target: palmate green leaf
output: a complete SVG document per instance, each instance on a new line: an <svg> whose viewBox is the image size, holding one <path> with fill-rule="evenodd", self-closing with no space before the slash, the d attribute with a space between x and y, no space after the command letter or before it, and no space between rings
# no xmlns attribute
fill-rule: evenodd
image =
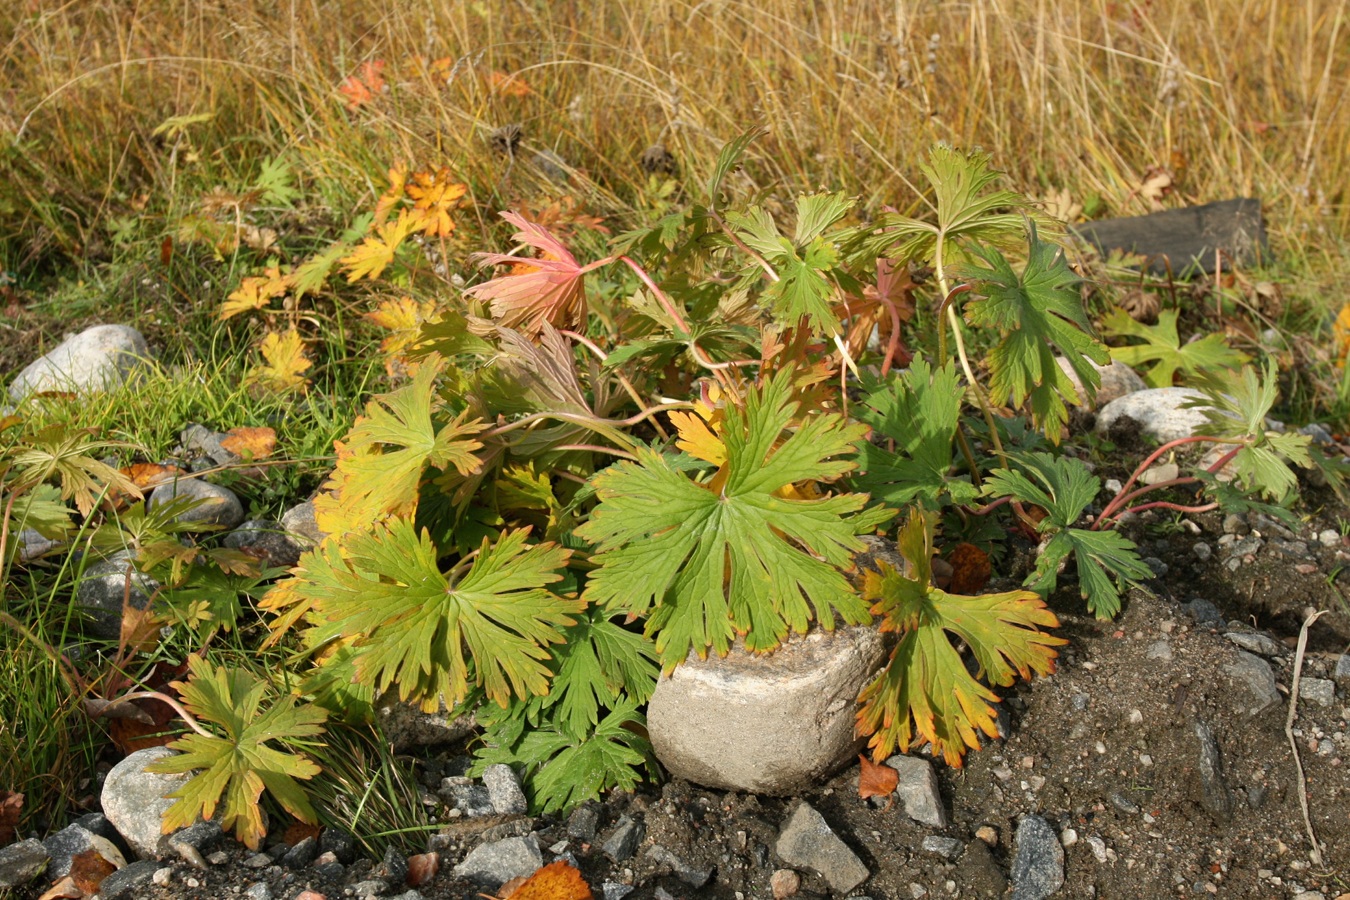
<svg viewBox="0 0 1350 900"><path fill-rule="evenodd" d="M1017 468L996 470L988 476L984 491L989 496L1009 496L1018 501L1043 507L1048 514L1039 527L1042 533L1054 532L1040 552L1035 570L1028 576L1025 585L1045 597L1056 588L1059 565L1070 555L1074 557L1079 575L1080 589L1090 611L1099 618L1110 619L1120 610L1120 592L1128 585L1151 576L1151 572L1138 555L1136 545L1116 532L1072 528L1100 490L1101 482L1078 460L1041 453L1009 453L1008 458Z"/></svg>
<svg viewBox="0 0 1350 900"><path fill-rule="evenodd" d="M200 722L214 725L223 737L209 737L192 732L168 744L180 754L153 762L146 771L164 774L195 772L190 781L167 797L177 800L163 815L164 833L192 824L198 818L211 819L223 803L220 825L226 830L233 828L239 840L255 850L266 833L258 801L264 788L284 809L302 821L317 825L315 812L297 779L308 779L320 773L319 767L303 755L267 745L277 739L295 740L324 733L325 710L313 705L298 706L295 696L278 697L267 709L261 709L269 685L244 670L214 666L194 654L188 658L189 680L170 685L180 692L186 706Z"/></svg>
<svg viewBox="0 0 1350 900"><path fill-rule="evenodd" d="M997 737L996 713L991 704L999 699L986 685L1009 686L1016 678L1054 672L1055 647L1068 643L1039 629L1058 627L1058 620L1036 593L1021 591L970 597L948 594L930 584L935 514L914 511L897 538L900 552L909 563L914 577L907 578L883 562L880 570L865 573L864 596L875 603L872 612L883 617L882 629L901 634L886 668L860 693L857 732L868 735L874 759L881 760L897 751L906 752L924 740L951 765L960 767L965 750L978 748L980 732L990 738ZM964 641L979 668L973 677L952 639Z"/></svg>
<svg viewBox="0 0 1350 900"><path fill-rule="evenodd" d="M1110 348L1111 358L1137 369L1150 365L1140 373L1150 387L1172 387L1177 371L1189 377L1236 368L1249 359L1247 355L1228 347L1224 335L1214 333L1184 344L1180 340L1177 328L1177 310L1164 310L1159 312L1157 325L1150 326L1136 321L1123 310L1116 307L1103 319L1102 326L1107 333L1142 339L1144 343Z"/></svg>
<svg viewBox="0 0 1350 900"><path fill-rule="evenodd" d="M600 503L576 534L598 548L584 597L610 610L648 617L646 632L654 635L664 668L670 671L693 650L702 656L711 648L725 655L736 635L744 633L747 648L756 651L775 648L790 630L803 633L814 617L826 630L834 627L836 612L850 623L867 621L866 607L841 573L861 546L852 516L865 506L867 495L849 494L815 500L788 499L776 493L797 481L831 481L855 466L846 458L865 434L865 425L847 425L836 414L813 415L779 442L797 410L792 394L792 371L784 369L761 389L749 391L745 411L729 406L722 432L729 460L711 484L722 484L719 491L676 470L669 459L644 447L636 450L637 462L620 462L592 479Z"/></svg>
<svg viewBox="0 0 1350 900"><path fill-rule="evenodd" d="M1028 215L1036 215L1025 197L1008 190L988 190L1001 174L990 168L991 156L981 152L964 153L944 145L936 145L930 151L928 163L919 166L934 191L935 223L893 214L881 216L862 246L870 256L883 255L900 260L927 260L932 258L937 241L966 238L975 243L996 243L1005 241L1022 233Z"/></svg>
<svg viewBox="0 0 1350 900"><path fill-rule="evenodd" d="M763 126L755 126L740 135L724 146L720 151L705 189L711 208L716 209L720 203L722 183L726 176L738 166L742 157L750 144L767 133L768 129Z"/></svg>
<svg viewBox="0 0 1350 900"><path fill-rule="evenodd" d="M968 479L951 477L953 439L959 422L963 391L953 362L935 370L921 357L916 357L909 368L866 395L857 411L858 418L873 427L874 439L859 446L859 471L851 477L852 484L886 503L900 505L919 500L932 508L945 492L956 503L968 503L979 495ZM886 438L895 442L895 453L877 445L876 438Z"/></svg>
<svg viewBox="0 0 1350 900"><path fill-rule="evenodd" d="M768 212L759 207L752 207L744 212L728 212L725 217L732 229L747 245L762 255L776 270L779 279L766 288L763 295L777 321L784 326L792 326L805 316L818 334L832 334L838 331L839 323L831 310L829 301L834 291L833 270L839 265L839 257L833 245L822 236L813 237L802 245L797 245L781 235Z"/></svg>
<svg viewBox="0 0 1350 900"><path fill-rule="evenodd" d="M553 649L558 671L553 680L553 691L541 700L543 708L557 707L555 717L558 729L566 736L579 741L597 727L600 708L615 708L622 697L632 698L639 704L645 703L655 686L657 673L656 656L650 642L640 635L623 628L612 620L612 616L598 607L592 607L576 624L565 629L563 642Z"/></svg>
<svg viewBox="0 0 1350 900"><path fill-rule="evenodd" d="M22 492L53 479L58 482L62 501L73 499L82 516L87 516L92 512L97 498L105 491L116 491L139 499L141 492L129 478L117 469L101 461L94 455L109 448L125 446L119 442L92 440L97 429L81 429L62 424L54 424L38 430L9 459L10 466L19 473L11 490Z"/></svg>
<svg viewBox="0 0 1350 900"><path fill-rule="evenodd" d="M1181 408L1199 408L1207 421L1197 429L1197 433L1242 441L1243 445L1232 462L1242 487L1247 491L1280 502L1297 488L1297 478L1290 464L1311 468L1313 462L1309 452L1311 438L1307 435L1267 430L1266 418L1278 395L1278 377L1274 360L1267 360L1262 377L1251 367L1242 367L1239 379L1208 377L1199 387L1206 397L1184 403Z"/></svg>
<svg viewBox="0 0 1350 900"><path fill-rule="evenodd" d="M997 248L973 246L970 253L986 264L962 267L960 277L971 282L978 297L965 305L969 323L994 328L1002 335L989 354L991 401L1016 407L1029 399L1033 420L1052 442L1057 442L1060 428L1069 419L1065 400L1077 404L1091 398L1080 398L1071 379L1054 360L1057 349L1093 396L1101 378L1088 359L1104 365L1111 358L1105 346L1093 338L1078 288L1081 279L1070 269L1059 247L1039 240L1034 223L1030 226L1028 260L1020 276Z"/></svg>
<svg viewBox="0 0 1350 900"><path fill-rule="evenodd" d="M340 548L329 541L310 554L305 575L293 588L302 600L313 604L313 641L319 644L340 638L350 640L358 653L355 663L360 680L382 693L395 684L402 699L419 703L428 711L460 702L469 690L469 662L473 662L473 678L489 699L503 705L511 698L546 694L549 689L548 646L562 640L561 627L574 624L584 605L580 600L560 598L543 587L559 580L570 551L551 544L527 545L528 528L506 533L493 545L484 540L467 573L455 581L439 570L436 549L424 529L419 537L410 521L401 517L365 533L352 533Z"/></svg>

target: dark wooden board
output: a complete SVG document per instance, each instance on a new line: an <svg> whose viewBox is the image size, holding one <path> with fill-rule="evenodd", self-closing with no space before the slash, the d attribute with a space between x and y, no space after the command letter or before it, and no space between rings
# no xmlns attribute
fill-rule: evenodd
<svg viewBox="0 0 1350 900"><path fill-rule="evenodd" d="M1094 221L1073 226L1073 230L1105 254L1116 249L1145 256L1147 270L1155 274L1165 274L1169 269L1175 277L1189 277L1202 272L1212 274L1215 269L1217 248L1228 258L1227 264L1252 265L1268 255L1268 250L1260 199L1239 198L1173 210L1167 210L1143 216Z"/></svg>

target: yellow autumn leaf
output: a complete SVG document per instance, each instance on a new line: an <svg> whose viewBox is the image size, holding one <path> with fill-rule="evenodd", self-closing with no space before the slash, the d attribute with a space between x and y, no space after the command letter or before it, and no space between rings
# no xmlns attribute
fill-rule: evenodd
<svg viewBox="0 0 1350 900"><path fill-rule="evenodd" d="M411 184L407 185L406 192L414 201L415 208L423 212L422 231L429 237L447 237L454 231L455 225L449 214L467 190L467 185L453 181L448 167L442 167L434 173L429 171L415 173Z"/></svg>
<svg viewBox="0 0 1350 900"><path fill-rule="evenodd" d="M252 276L244 278L238 288L227 296L226 302L222 304L218 314L219 319L223 321L241 313L265 308L271 299L285 294L290 289L290 276L281 274L277 267L266 269L264 276Z"/></svg>
<svg viewBox="0 0 1350 900"><path fill-rule="evenodd" d="M393 260L396 250L412 231L424 221L424 217L420 212L414 217L406 210L401 210L397 220L377 226L375 235L365 238L363 244L341 261L349 283L355 282L363 278L376 279Z"/></svg>
<svg viewBox="0 0 1350 900"><path fill-rule="evenodd" d="M252 382L276 391L303 389L308 385L309 379L301 374L313 365L307 357L303 340L294 328L282 335L270 331L264 338L260 350L266 364L253 370L250 377Z"/></svg>
<svg viewBox="0 0 1350 900"><path fill-rule="evenodd" d="M378 198L374 213L374 221L376 225L382 225L388 220L389 216L405 195L408 168L406 164L400 163L388 170L390 187Z"/></svg>
<svg viewBox="0 0 1350 900"><path fill-rule="evenodd" d="M726 462L727 455L726 447L722 440L708 425L703 418L693 413L681 411L671 411L668 416L678 431L677 447L690 455L720 467Z"/></svg>
<svg viewBox="0 0 1350 900"><path fill-rule="evenodd" d="M403 351L420 338L422 324L436 315L437 305L434 301L418 302L406 296L395 299L386 299L363 317L375 325L391 332L381 343L380 348L389 358L386 368L399 359Z"/></svg>
<svg viewBox="0 0 1350 900"><path fill-rule="evenodd" d="M1332 325L1332 333L1336 348L1336 362L1339 367L1344 367L1348 356L1350 356L1350 303L1346 303L1341 309Z"/></svg>

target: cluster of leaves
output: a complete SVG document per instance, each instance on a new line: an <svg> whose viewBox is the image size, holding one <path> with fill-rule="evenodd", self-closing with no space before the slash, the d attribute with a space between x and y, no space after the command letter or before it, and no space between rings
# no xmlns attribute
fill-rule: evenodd
<svg viewBox="0 0 1350 900"><path fill-rule="evenodd" d="M1263 417L1274 399L1273 374L1245 370L1236 388L1209 386L1210 429L1186 441L1227 446L1219 464L1169 484L1131 490L1095 509L1101 484L1076 457L1057 452L1072 405L1090 401L1109 351L1092 333L1075 274L1023 197L997 189L988 157L936 147L924 171L933 189L933 221L890 214L852 225L854 199L829 191L798 197L785 226L762 202L729 203L724 184L756 138L752 131L726 147L704 187L703 202L659 210L650 223L613 239L609 254L585 263L554 230L521 213L504 212L516 249L476 256L491 278L435 303L387 299L371 316L391 333L383 347L400 386L373 400L338 447L336 468L314 505L325 539L262 599L274 642L294 651L298 689L317 709L284 696L260 713L265 685L198 663L180 688L192 715L215 730L182 739L189 755L169 765L203 770L179 795L182 816L223 806L244 837L256 838L262 789L299 817L310 815L297 782L313 772L301 756L265 746L275 718L303 739L328 724L368 719L382 694L432 710L475 710L485 730L477 765L505 762L522 768L535 809L560 811L655 772L642 711L660 672L709 653L772 651L790 634L879 619L899 639L888 666L862 692L857 720L877 759L926 744L954 765L994 731L994 689L1052 670L1058 638L1044 598L1071 575L1094 615L1114 616L1125 587L1149 575L1133 544L1110 527L1149 490L1192 490L1233 508L1284 500L1295 482L1289 466L1314 462L1304 437L1267 434ZM397 167L366 225L305 264L246 280L222 313L298 318L298 299L340 268L350 281L395 282L433 255L444 262L463 188L444 170L414 173ZM938 587L931 572L940 518L962 537L963 560L1015 528L1042 543L1022 590L979 596L983 578ZM896 530L906 570L854 570L865 535ZM1159 361L1158 378L1236 358L1187 350L1175 342L1135 362ZM1214 476L1227 462L1238 471L1235 485ZM373 97L377 68L356 79ZM372 101L349 84L354 109Z"/></svg>

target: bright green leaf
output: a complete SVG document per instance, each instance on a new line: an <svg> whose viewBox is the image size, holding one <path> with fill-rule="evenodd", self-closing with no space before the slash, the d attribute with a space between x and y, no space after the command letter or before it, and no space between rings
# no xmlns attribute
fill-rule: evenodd
<svg viewBox="0 0 1350 900"><path fill-rule="evenodd" d="M1110 353L1113 359L1137 369L1148 366L1141 374L1150 387L1171 387L1179 370L1187 378L1237 368L1250 357L1228 347L1224 335L1214 333L1183 344L1180 340L1177 328L1178 312L1170 309L1160 311L1157 324L1150 326L1136 321L1123 310L1116 307L1102 321L1103 330L1109 334L1140 338L1143 343L1111 348Z"/></svg>

